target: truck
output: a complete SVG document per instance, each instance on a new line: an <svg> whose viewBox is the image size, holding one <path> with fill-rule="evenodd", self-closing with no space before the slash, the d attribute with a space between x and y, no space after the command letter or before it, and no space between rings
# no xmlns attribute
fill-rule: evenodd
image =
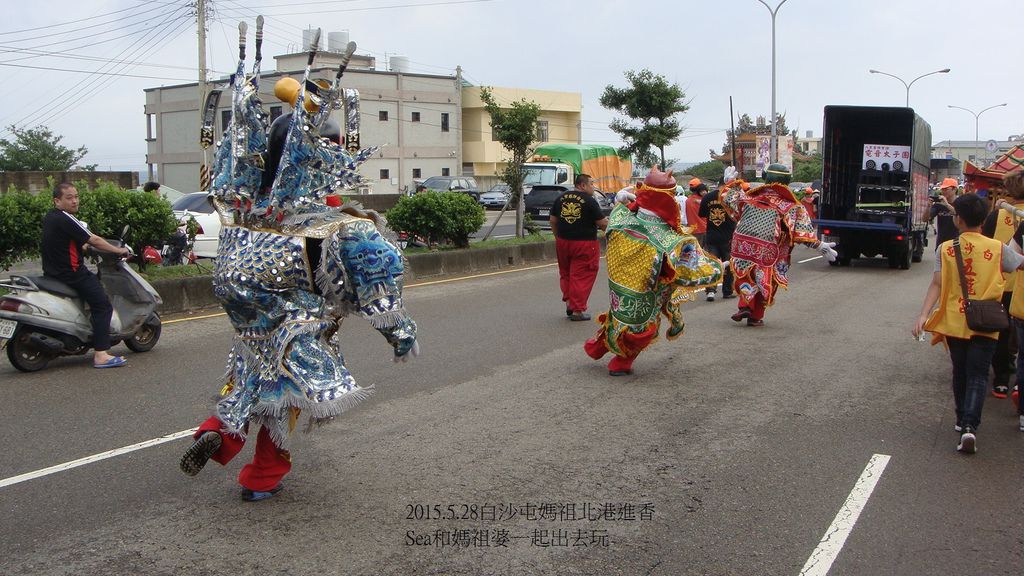
<svg viewBox="0 0 1024 576"><path fill-rule="evenodd" d="M525 174L524 187L527 191L535 185L562 185L572 188L576 175L583 173L590 174L596 187L604 193L613 193L629 185L632 172L631 162L620 158L615 148L607 145L591 144L571 144L549 143L537 147L531 160L523 165Z"/></svg>
<svg viewBox="0 0 1024 576"><path fill-rule="evenodd" d="M823 171L816 224L823 240L837 242L838 257L831 265L848 266L853 258L881 256L887 258L890 268L909 269L912 262L920 262L927 242L927 228L931 202L928 189L931 139L931 127L909 107L829 106L824 107Z"/></svg>

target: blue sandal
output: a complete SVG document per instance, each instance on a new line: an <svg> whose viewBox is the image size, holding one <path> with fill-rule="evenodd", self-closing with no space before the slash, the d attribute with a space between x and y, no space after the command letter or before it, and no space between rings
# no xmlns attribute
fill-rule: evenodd
<svg viewBox="0 0 1024 576"><path fill-rule="evenodd" d="M127 360L123 357L119 356L115 356L106 362L101 364L94 364L94 368L100 369L120 367L127 364Z"/></svg>

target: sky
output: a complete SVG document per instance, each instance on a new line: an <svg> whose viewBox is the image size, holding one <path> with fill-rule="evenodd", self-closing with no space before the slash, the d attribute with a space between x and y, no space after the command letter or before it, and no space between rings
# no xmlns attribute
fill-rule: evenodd
<svg viewBox="0 0 1024 576"><path fill-rule="evenodd" d="M347 31L361 53L377 57L379 70L390 56L407 56L412 73L453 74L458 65L469 82L478 85L579 92L583 99L583 142L620 144L608 125L616 116L597 102L606 85L626 86L625 71L647 68L683 88L691 109L679 118L686 131L665 155L684 162L703 162L723 145L730 120L729 97L735 113L770 117L772 90L772 19L768 8L757 0L292 0L208 0L214 10L208 33L208 65L214 78L232 72L237 60L237 22L247 20L252 37L256 13L265 15L264 69L273 69L273 55L297 51L305 28L320 26L324 32ZM1019 65L1024 5L1015 0L785 0L776 16L776 109L802 137L808 130L821 137L823 106L831 104L902 106L908 95L903 83L945 67L952 71L919 78L910 88L910 105L931 124L934 140L975 140L975 113L1003 102L977 117L979 139L1002 139L1024 133L1024 78ZM144 88L195 82L198 57L196 23L188 8L195 0L51 0L41 5L17 2L0 25L0 63L5 81L0 87L0 138L11 139L8 127L48 126L69 147L85 146L90 152L81 162L116 171L145 169ZM903 79L868 73L873 68ZM764 0L774 9L780 1Z"/></svg>

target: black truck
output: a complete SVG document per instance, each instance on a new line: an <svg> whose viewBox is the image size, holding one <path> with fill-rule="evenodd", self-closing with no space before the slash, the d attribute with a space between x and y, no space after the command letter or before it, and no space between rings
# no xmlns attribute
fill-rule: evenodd
<svg viewBox="0 0 1024 576"><path fill-rule="evenodd" d="M931 127L909 107L826 106L824 110L823 175L816 224L824 240L837 242L838 257L832 265L847 266L853 258L886 256L890 268L910 269L911 262L920 262L927 242L926 237L930 203L928 191L931 138Z"/></svg>

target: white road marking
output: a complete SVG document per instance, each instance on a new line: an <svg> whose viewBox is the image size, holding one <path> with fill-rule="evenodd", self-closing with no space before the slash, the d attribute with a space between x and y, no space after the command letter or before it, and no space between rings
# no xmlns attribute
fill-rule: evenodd
<svg viewBox="0 0 1024 576"><path fill-rule="evenodd" d="M798 263L804 263L823 258L823 256L822 255L818 255L804 260L798 261Z"/></svg>
<svg viewBox="0 0 1024 576"><path fill-rule="evenodd" d="M184 437L193 435L197 429L193 428L131 445L71 461L35 471L0 480L0 488L2 488L41 477L117 456L179 439Z"/></svg>
<svg viewBox="0 0 1024 576"><path fill-rule="evenodd" d="M799 574L801 576L826 576L846 541L890 459L890 455L874 454L871 458L842 507L825 533L817 547L812 553Z"/></svg>

